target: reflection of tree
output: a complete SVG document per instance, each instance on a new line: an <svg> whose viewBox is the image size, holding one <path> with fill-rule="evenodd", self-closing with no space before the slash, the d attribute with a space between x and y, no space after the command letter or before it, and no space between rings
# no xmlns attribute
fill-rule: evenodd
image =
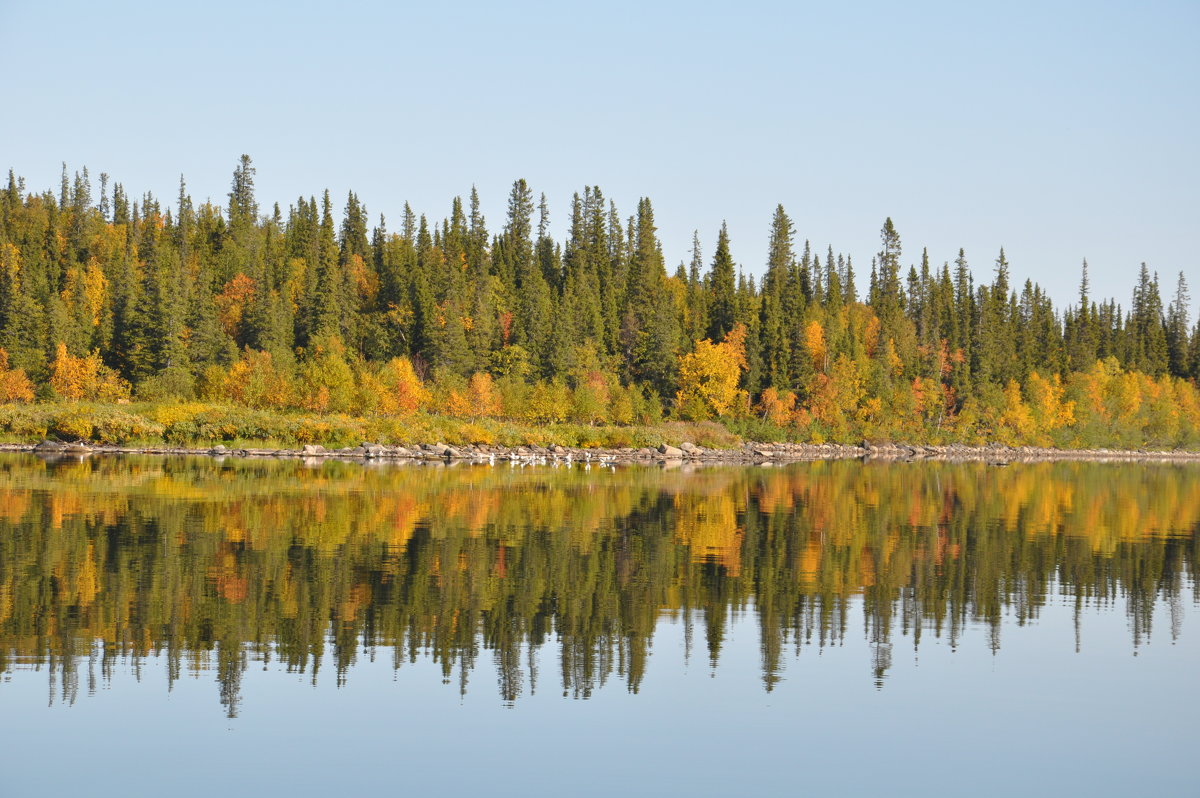
<svg viewBox="0 0 1200 798"><path fill-rule="evenodd" d="M116 459L54 464L15 456L0 463L0 672L22 662L49 666L52 696L72 702L85 668L89 691L126 659L137 669L148 655L164 656L170 683L188 673L215 671L226 712L238 713L240 678L250 662L272 658L314 679L327 653L339 682L348 676L361 650L392 649L395 667L429 656L464 693L482 654L490 651L502 700L510 702L539 687L533 656L548 643L558 647L563 694L584 698L615 675L633 692L642 684L655 625L663 612L684 618L689 648L693 624L700 621L710 664L717 667L730 616L752 608L759 621L764 687L779 681L786 652L838 643L850 631L852 607L861 605L874 680L883 684L898 633L917 645L930 632L956 645L968 623L986 624L997 647L1003 617L1033 621L1055 590L1074 598L1076 609L1125 601L1135 646L1146 640L1156 602L1168 601L1176 634L1184 590L1200 601L1194 570L1200 533L1200 480L1191 466L1023 465L1000 469L980 465L815 463L780 469L711 469L691 474L647 468L597 473L473 468L366 469L338 462L311 468L292 462Z"/></svg>

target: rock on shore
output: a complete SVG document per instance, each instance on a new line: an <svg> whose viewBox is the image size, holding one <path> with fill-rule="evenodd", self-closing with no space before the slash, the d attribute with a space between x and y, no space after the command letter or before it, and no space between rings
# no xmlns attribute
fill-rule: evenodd
<svg viewBox="0 0 1200 798"><path fill-rule="evenodd" d="M271 458L339 459L408 462L465 462L486 463L509 462L522 465L587 464L608 466L620 463L656 463L769 464L801 461L851 459L898 461L932 460L985 462L993 465L1054 460L1123 461L1200 461L1200 451L1090 450L1068 450L1027 447L947 445L937 446L869 442L856 444L752 443L728 449L705 448L686 441L675 447L665 443L656 448L583 449L560 446L529 446L509 447L482 445L452 446L441 443L402 446L365 442L353 447L329 450L320 445L306 445L299 449L227 448L224 444L206 448L164 446L136 447L71 443L44 440L36 444L0 444L0 451L31 452L50 457L81 456L104 454L198 455Z"/></svg>

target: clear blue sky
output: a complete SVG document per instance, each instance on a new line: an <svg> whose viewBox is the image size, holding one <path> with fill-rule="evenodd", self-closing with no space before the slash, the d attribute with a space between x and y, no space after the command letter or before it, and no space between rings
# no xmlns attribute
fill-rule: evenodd
<svg viewBox="0 0 1200 798"><path fill-rule="evenodd" d="M1074 299L1082 258L1089 259L1095 292L1127 302L1141 260L1160 273L1168 299L1181 269L1200 296L1200 44L1200 2L803 4L795 3L279 3L35 3L0 0L3 80L0 160L39 189L57 187L61 162L110 174L136 196L147 190L173 202L181 172L196 199L223 202L238 155L254 158L260 204L331 190L339 205L353 188L371 211L397 221L403 202L440 219L454 197L478 185L491 229L500 229L508 187L519 176L549 197L556 236L562 234L571 193L597 183L627 216L643 194L653 201L669 268L688 256L693 228L699 230L708 260L722 219L728 221L734 257L749 273L762 273L770 213L781 202L796 222L800 240L850 253L864 279L883 219L892 216L902 236L906 266L927 246L935 264L953 259L961 245L978 276L987 279L999 247L1005 246L1017 285L1028 276L1044 284L1058 303Z"/></svg>

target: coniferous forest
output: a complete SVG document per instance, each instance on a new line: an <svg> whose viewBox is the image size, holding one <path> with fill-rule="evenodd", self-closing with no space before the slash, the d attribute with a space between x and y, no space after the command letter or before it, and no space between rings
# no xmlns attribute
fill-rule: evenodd
<svg viewBox="0 0 1200 798"><path fill-rule="evenodd" d="M269 207L258 204L251 158L240 157L225 207L193 202L182 179L175 200L135 195L103 173L95 187L87 170L63 174L60 189L34 193L11 171L0 195L0 432L14 438L46 434L98 440L154 439L189 441L244 438L332 441L364 434L404 439L452 418L463 442L495 443L517 427L559 430L574 445L621 445L643 440L629 431L673 421L718 422L738 436L823 442L878 438L906 441L1138 447L1200 447L1200 322L1193 324L1184 273L1163 280L1144 265L1131 271L1132 299L1127 305L1091 295L1084 261L1077 301L1057 308L1037 284L1013 285L1003 250L973 271L963 250L951 264L905 249L891 218L883 222L879 252L869 264L809 244L781 206L764 225L770 248L761 281L736 269L728 232L720 229L714 253L702 253L697 234L690 262L668 265L658 238L649 198L626 216L596 187L586 187L571 200L565 241L550 237L548 204L523 179L514 182L499 229L488 229L476 192L454 199L441 219L405 209L400 219L373 218L353 191L337 207L328 193Z"/></svg>

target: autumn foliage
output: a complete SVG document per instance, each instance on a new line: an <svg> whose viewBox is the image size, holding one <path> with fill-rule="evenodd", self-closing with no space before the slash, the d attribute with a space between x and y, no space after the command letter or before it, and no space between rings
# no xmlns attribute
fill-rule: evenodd
<svg viewBox="0 0 1200 798"><path fill-rule="evenodd" d="M747 330L744 325L736 325L718 345L707 339L697 341L693 351L680 359L679 374L680 388L676 395L677 406L694 419L702 419L713 415L721 417L734 413L746 404L749 395L739 387L740 378L747 365L745 345Z"/></svg>
<svg viewBox="0 0 1200 798"><path fill-rule="evenodd" d="M0 348L0 403L23 402L33 401L34 395L33 385L26 375L23 369L10 369L8 353L5 349Z"/></svg>
<svg viewBox="0 0 1200 798"><path fill-rule="evenodd" d="M103 364L97 350L85 357L73 356L68 353L66 345L59 342L52 366L50 385L58 396L71 400L89 400L115 402L128 401L131 389L116 373Z"/></svg>

